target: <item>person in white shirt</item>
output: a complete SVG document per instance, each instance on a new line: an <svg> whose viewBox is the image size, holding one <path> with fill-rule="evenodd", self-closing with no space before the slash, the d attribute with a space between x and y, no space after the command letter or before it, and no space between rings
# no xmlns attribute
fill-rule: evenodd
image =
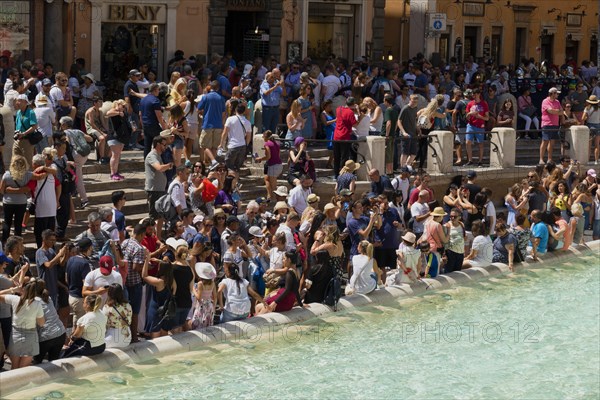
<svg viewBox="0 0 600 400"><path fill-rule="evenodd" d="M409 94L413 94L414 89L414 85L416 78L416 76L414 72L414 66L413 64L409 64L409 68L408 72L403 75L403 79L408 87L409 89Z"/></svg>
<svg viewBox="0 0 600 400"><path fill-rule="evenodd" d="M246 152L247 146L250 142L251 134L252 130L251 125L244 115L246 111L246 105L240 102L237 106L235 115L227 118L222 134L219 149L228 149L225 158L225 163L228 169L234 172L237 179L241 167L242 167L246 158Z"/></svg>
<svg viewBox="0 0 600 400"><path fill-rule="evenodd" d="M359 254L352 257L353 274L345 291L346 295L357 293L360 294L367 294L377 289L378 282L381 283L381 271L374 261L373 254L373 246L368 240L364 240L358 243L358 250Z"/></svg>
<svg viewBox="0 0 600 400"><path fill-rule="evenodd" d="M413 227L413 231L418 240L423 233L424 229L424 224L425 220L429 218L430 214L429 207L427 201L430 195L427 190L421 190L418 195L418 199L411 207L411 215L414 220Z"/></svg>
<svg viewBox="0 0 600 400"><path fill-rule="evenodd" d="M56 225L57 203L55 188L58 184L55 177L57 171L53 166L53 149L49 148L41 154L34 155L32 161L32 166L34 170L40 167L46 167L48 174L44 180L38 182L34 192L34 196L36 204L35 208L34 229L34 236L39 247L42 243L42 232L47 229L55 231Z"/></svg>
<svg viewBox="0 0 600 400"><path fill-rule="evenodd" d="M328 65L325 69L325 76L322 82L323 92L323 99L324 101L332 99L335 95L341 88L341 84L340 79L335 74L333 65Z"/></svg>
<svg viewBox="0 0 600 400"><path fill-rule="evenodd" d="M116 224L113 219L114 218L113 209L106 207L102 207L98 212L101 218L101 230L105 232L109 236L110 240L120 242L119 231Z"/></svg>
<svg viewBox="0 0 600 400"><path fill-rule="evenodd" d="M474 221L472 225L472 233L474 237L470 254L464 258L462 269L473 267L481 267L491 265L493 258L493 243L486 231L485 225L480 221Z"/></svg>
<svg viewBox="0 0 600 400"><path fill-rule="evenodd" d="M102 304L106 303L108 287L112 284L118 284L123 286L123 280L121 274L113 269L114 264L111 256L105 255L100 258L99 263L99 268L93 270L88 273L85 278L82 290L82 293L84 297L91 295L99 295L102 299Z"/></svg>
<svg viewBox="0 0 600 400"><path fill-rule="evenodd" d="M400 174L391 181L392 186L394 190L402 192L403 199L409 199L410 178L409 180L410 174L410 170L406 167L402 167Z"/></svg>
<svg viewBox="0 0 600 400"><path fill-rule="evenodd" d="M293 232L300 223L300 215L293 213L287 216L286 223L280 225L276 231L276 235L280 233L285 233L286 242L285 246L286 250L292 250L296 249L296 244L294 239Z"/></svg>
<svg viewBox="0 0 600 400"><path fill-rule="evenodd" d="M41 153L44 149L52 144L53 127L56 123L56 115L53 109L49 104L47 96L43 95L36 98L34 111L38 124L38 129L43 135L42 141L35 145L36 151L37 153Z"/></svg>
<svg viewBox="0 0 600 400"><path fill-rule="evenodd" d="M299 177L300 184L298 185L290 191L288 199L288 205L295 210L297 214L302 215L304 211L308 205L307 201L309 196L312 192L311 187L314 181L307 175L303 175Z"/></svg>
<svg viewBox="0 0 600 400"><path fill-rule="evenodd" d="M168 188L168 192L170 195L172 203L175 206L178 216L182 215L183 210L187 208L186 197L184 183L187 182L189 173L188 168L184 165L180 165L176 170L176 177L171 183Z"/></svg>
<svg viewBox="0 0 600 400"><path fill-rule="evenodd" d="M495 235L496 215L496 210L494 205L491 200L492 196L492 191L488 188L482 188L481 193L483 193L487 196L488 200L484 205L485 209L485 218L490 220L489 235Z"/></svg>

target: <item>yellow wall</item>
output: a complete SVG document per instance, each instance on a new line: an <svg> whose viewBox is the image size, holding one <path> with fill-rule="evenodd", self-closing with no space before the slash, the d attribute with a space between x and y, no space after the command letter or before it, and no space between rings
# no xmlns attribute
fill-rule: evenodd
<svg viewBox="0 0 600 400"><path fill-rule="evenodd" d="M482 27L482 38L486 36L492 37L492 26L503 26L502 53L500 63L513 63L515 56L515 39L516 27L528 27L527 45L528 56L539 60L540 32L543 25L556 26L558 32L554 35L553 58L554 63L560 64L565 61L565 50L567 33L582 33L584 38L579 42L578 63L585 59L590 59L590 39L592 31L598 32L598 21L595 15L598 11L598 0L578 0L574 1L562 0L534 0L524 1L514 0L510 3L538 7L531 13L530 20L521 22L515 22L515 14L512 8L505 7L506 0L495 1L490 5L485 5L485 17L462 16L462 4L457 4L452 0L438 0L437 5L437 12L447 13L448 25L452 25L451 44L458 37L464 38L464 25L477 25ZM556 21L557 12L548 13L554 7L562 12L562 16L566 17L567 13L580 13L585 10L586 16L582 17L582 27L566 27L566 20ZM482 57L481 44L476 54ZM578 10L572 10L579 4L584 5ZM597 56L592 55L592 60Z"/></svg>
<svg viewBox="0 0 600 400"><path fill-rule="evenodd" d="M403 18L409 18L410 12L410 5L405 5L404 1L386 1L385 15L384 55L387 55L388 51L391 51L395 61L399 58L403 60L408 59L408 54L409 26L408 19L403 23ZM401 29L405 30L402 36ZM401 46L401 39L403 43ZM401 50L403 54L400 54Z"/></svg>
<svg viewBox="0 0 600 400"><path fill-rule="evenodd" d="M199 54L206 55L208 50L208 25L209 17L208 12L209 0L181 0L177 9L177 26L176 41L178 49L183 50L186 56ZM174 52L176 49L168 49L168 52Z"/></svg>

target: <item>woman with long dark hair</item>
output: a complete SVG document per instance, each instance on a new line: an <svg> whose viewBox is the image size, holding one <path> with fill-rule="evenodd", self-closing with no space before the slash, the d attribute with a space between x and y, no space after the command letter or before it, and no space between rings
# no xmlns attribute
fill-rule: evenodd
<svg viewBox="0 0 600 400"><path fill-rule="evenodd" d="M191 165L191 157L193 153L193 147L195 142L198 141L199 122L198 111L196 105L196 98L194 98L194 90L188 89L186 95L187 101L179 105L183 108L183 113L186 119L188 126L188 135L184 142L184 150L186 162L186 165Z"/></svg>
<svg viewBox="0 0 600 400"><path fill-rule="evenodd" d="M225 179L223 187L219 192L217 196L214 201L215 207L219 207L223 209L226 213L230 215L237 216L238 212L238 207L240 206L240 202L234 199L234 193L236 177L229 174Z"/></svg>
<svg viewBox="0 0 600 400"><path fill-rule="evenodd" d="M249 295L253 297L256 301L261 303L266 307L263 298L249 286L249 281L241 277L239 268L235 264L231 264L225 270L226 277L221 282L218 287L218 299L219 305L222 310L221 321L223 323L247 318L250 314L251 306ZM225 304L223 304L223 296L225 299ZM257 304L257 311L259 306Z"/></svg>
<svg viewBox="0 0 600 400"><path fill-rule="evenodd" d="M132 318L132 308L125 298L124 291L121 285L117 283L113 283L108 287L107 294L107 301L101 312L107 317L107 326L105 339L107 348L123 348L128 346L131 342L131 335L130 326Z"/></svg>
<svg viewBox="0 0 600 400"><path fill-rule="evenodd" d="M284 268L287 267L287 271L285 275L285 286L279 289L265 300L265 304L256 304L256 311L257 315L264 314L270 312L283 312L291 310L295 303L303 307L303 303L299 292L300 284L300 278L298 270L295 266L297 265L297 259L299 255L295 250L290 250L285 253L283 262Z"/></svg>
<svg viewBox="0 0 600 400"><path fill-rule="evenodd" d="M65 327L61 321L47 290L43 280L38 280L35 285L36 295L36 299L41 303L44 315L45 324L38 330L39 338L39 345L40 349L39 354L34 357L35 363L41 363L46 357L49 362L59 358L61 350L66 340L66 331Z"/></svg>
<svg viewBox="0 0 600 400"><path fill-rule="evenodd" d="M158 315L158 308L164 306L176 290L176 286L173 274L173 265L169 262L160 262L156 277L149 275L148 271L149 257L147 257L142 271L142 278L146 283L150 285L150 297L146 312L146 322L144 331L149 334L151 338L168 335L169 330L173 328L174 320L162 318Z"/></svg>

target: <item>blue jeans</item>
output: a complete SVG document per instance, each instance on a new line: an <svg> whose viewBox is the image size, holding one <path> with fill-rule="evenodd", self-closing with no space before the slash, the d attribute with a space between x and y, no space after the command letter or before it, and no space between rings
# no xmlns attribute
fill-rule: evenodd
<svg viewBox="0 0 600 400"><path fill-rule="evenodd" d="M226 310L223 310L223 311L220 318L222 323L239 320L247 319L249 314L237 314L230 312Z"/></svg>
<svg viewBox="0 0 600 400"><path fill-rule="evenodd" d="M275 134L279 117L279 106L263 106L262 117L263 128L263 132L269 130Z"/></svg>

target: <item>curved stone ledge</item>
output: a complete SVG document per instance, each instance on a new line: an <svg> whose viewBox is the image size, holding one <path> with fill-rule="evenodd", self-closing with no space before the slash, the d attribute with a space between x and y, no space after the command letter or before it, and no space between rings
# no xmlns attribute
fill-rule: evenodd
<svg viewBox="0 0 600 400"><path fill-rule="evenodd" d="M0 373L0 397L21 390L63 379L76 378L114 369L129 363L137 363L198 348L200 346L235 340L261 340L263 334L274 332L278 327L334 314L330 307L320 304L311 304L309 309L295 308L285 314L272 313L241 321L222 324L199 331L186 332L171 336L159 338L134 344L125 349L109 349L97 356L69 358ZM388 303L400 298L406 298L435 290L441 290L486 279L510 272L508 266L500 263L494 263L486 267L475 267L415 283L383 288L368 295L357 294L340 299L338 309L345 310L371 305ZM565 260L591 254L600 255L600 241L595 241L564 252L545 254L539 262L531 263L524 262L516 266L517 271L532 267L539 268L559 260Z"/></svg>

